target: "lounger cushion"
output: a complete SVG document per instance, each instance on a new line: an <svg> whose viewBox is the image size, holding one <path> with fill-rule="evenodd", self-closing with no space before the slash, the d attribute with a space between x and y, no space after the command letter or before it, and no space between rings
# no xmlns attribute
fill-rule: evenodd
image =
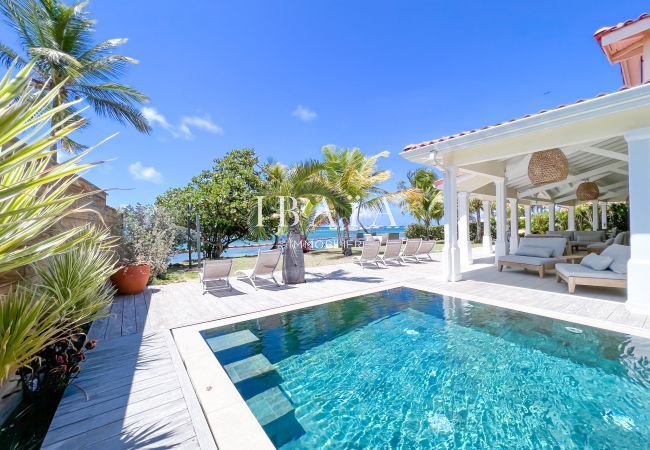
<svg viewBox="0 0 650 450"><path fill-rule="evenodd" d="M617 273L610 270L597 271L580 264L574 264L563 263L555 265L555 271L567 277L577 277L592 278L626 280L626 275Z"/></svg>
<svg viewBox="0 0 650 450"><path fill-rule="evenodd" d="M600 255L612 257L614 261L610 264L609 269L616 273L623 274L627 274L627 264L630 258L631 254L631 247L617 244L612 244L603 251Z"/></svg>
<svg viewBox="0 0 650 450"><path fill-rule="evenodd" d="M499 257L499 262L509 262L521 264L525 264L537 266L552 264L562 260L555 258L546 258L529 256L511 255L507 255Z"/></svg>
<svg viewBox="0 0 650 450"><path fill-rule="evenodd" d="M520 256L529 256L536 257L547 258L551 257L553 253L553 249L548 247L542 247L527 245L518 248L515 253L515 255Z"/></svg>
<svg viewBox="0 0 650 450"><path fill-rule="evenodd" d="M602 271L607 269L613 261L613 258L605 255L598 255L594 253L590 253L581 260L580 264L597 271Z"/></svg>

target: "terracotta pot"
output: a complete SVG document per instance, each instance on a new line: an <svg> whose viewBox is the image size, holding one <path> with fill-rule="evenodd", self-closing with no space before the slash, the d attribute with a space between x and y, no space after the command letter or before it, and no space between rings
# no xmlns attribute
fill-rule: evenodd
<svg viewBox="0 0 650 450"><path fill-rule="evenodd" d="M111 281L118 290L118 294L125 295L129 295L138 294L144 291L150 276L150 266L147 264L134 264L132 265L127 265L111 276Z"/></svg>

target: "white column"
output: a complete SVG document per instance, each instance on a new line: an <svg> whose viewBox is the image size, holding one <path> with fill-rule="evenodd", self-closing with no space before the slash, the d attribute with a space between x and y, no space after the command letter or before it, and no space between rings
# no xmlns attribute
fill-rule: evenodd
<svg viewBox="0 0 650 450"><path fill-rule="evenodd" d="M506 201L505 180L495 181L496 199L496 233L495 256L495 262L497 262L500 257L507 255L506 234Z"/></svg>
<svg viewBox="0 0 650 450"><path fill-rule="evenodd" d="M650 129L646 128L632 131L625 134L628 147L629 195L631 243L631 257L628 263L627 286L628 299L626 305L630 311L646 314L650 314L650 295L648 295L650 275L650 217L647 207L650 203L650 150Z"/></svg>
<svg viewBox="0 0 650 450"><path fill-rule="evenodd" d="M575 206L569 206L568 209L568 231L575 231Z"/></svg>
<svg viewBox="0 0 650 450"><path fill-rule="evenodd" d="M515 253L518 247L519 238L518 233L518 202L516 198L509 198L510 208L510 231L511 229L510 238L510 244L509 253L511 254Z"/></svg>
<svg viewBox="0 0 650 450"><path fill-rule="evenodd" d="M468 265L472 263L471 243L469 237L469 213L468 192L458 192L458 242L460 253L460 259L461 265Z"/></svg>
<svg viewBox="0 0 650 450"><path fill-rule="evenodd" d="M452 165L445 166L444 177L444 213L445 217L444 232L445 241L443 249L443 272L444 276L447 281L457 281L461 279L460 260L460 252L457 240L458 233L457 214L457 188L456 184L457 174L457 167Z"/></svg>
<svg viewBox="0 0 650 450"><path fill-rule="evenodd" d="M484 199L483 204L483 214L484 218L483 231L483 237L482 242L483 248L488 254L492 252L491 226L491 214L490 201Z"/></svg>
<svg viewBox="0 0 650 450"><path fill-rule="evenodd" d="M592 230L595 231L599 229L598 210L598 202L599 201L595 200L592 203Z"/></svg>
<svg viewBox="0 0 650 450"><path fill-rule="evenodd" d="M527 235L531 234L531 206L529 205L524 205L525 219L525 234Z"/></svg>
<svg viewBox="0 0 650 450"><path fill-rule="evenodd" d="M607 202L603 202L600 204L601 208L601 227L603 230L607 230Z"/></svg>
<svg viewBox="0 0 650 450"><path fill-rule="evenodd" d="M549 231L555 231L555 204L553 203L548 207L549 221Z"/></svg>

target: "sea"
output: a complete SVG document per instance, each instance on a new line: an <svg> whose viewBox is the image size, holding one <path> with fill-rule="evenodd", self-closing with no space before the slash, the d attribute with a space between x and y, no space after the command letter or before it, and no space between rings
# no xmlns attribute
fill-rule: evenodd
<svg viewBox="0 0 650 450"><path fill-rule="evenodd" d="M233 242L223 254L224 257L229 257L252 256L257 254L259 250L267 250L271 248L273 244L272 240L257 241L255 242L241 240ZM308 234L308 239L311 243L314 251L338 246L338 238L336 229L331 229L327 226L323 227L319 227ZM400 233L400 237L405 237L406 226L381 226L379 227L367 227L368 231L379 235L385 233ZM174 254L171 258L171 263L181 263L188 260L188 252ZM351 239L355 237L357 233L363 233L362 229L358 230L350 230ZM198 254L192 251L192 261L197 260ZM281 242L286 238L283 235Z"/></svg>

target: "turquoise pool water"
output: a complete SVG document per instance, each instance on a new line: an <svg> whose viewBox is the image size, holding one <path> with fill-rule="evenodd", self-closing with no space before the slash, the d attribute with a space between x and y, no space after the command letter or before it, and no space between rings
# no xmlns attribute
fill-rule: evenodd
<svg viewBox="0 0 650 450"><path fill-rule="evenodd" d="M400 288L206 331L202 334L275 445L282 448L513 448L650 448L650 340L404 288Z"/></svg>

